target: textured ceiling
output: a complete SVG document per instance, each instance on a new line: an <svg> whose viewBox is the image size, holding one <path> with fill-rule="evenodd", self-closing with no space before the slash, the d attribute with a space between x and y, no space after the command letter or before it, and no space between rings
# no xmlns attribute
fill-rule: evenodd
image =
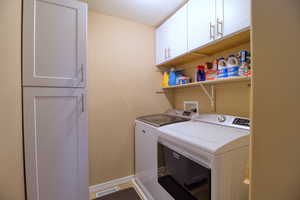
<svg viewBox="0 0 300 200"><path fill-rule="evenodd" d="M157 26L182 5L188 0L88 0L89 9L93 10L109 15L115 16L132 20L141 23L151 26Z"/></svg>

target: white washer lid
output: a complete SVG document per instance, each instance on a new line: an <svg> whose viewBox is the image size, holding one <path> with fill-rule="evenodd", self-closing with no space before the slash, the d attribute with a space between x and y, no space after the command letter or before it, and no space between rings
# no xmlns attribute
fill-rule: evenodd
<svg viewBox="0 0 300 200"><path fill-rule="evenodd" d="M243 146L248 146L250 141L249 134L248 130L231 127L196 121L188 121L165 126L164 126L157 129L161 132L159 136L167 139L169 138L178 142L182 142L187 143L196 147L211 154L218 155Z"/></svg>

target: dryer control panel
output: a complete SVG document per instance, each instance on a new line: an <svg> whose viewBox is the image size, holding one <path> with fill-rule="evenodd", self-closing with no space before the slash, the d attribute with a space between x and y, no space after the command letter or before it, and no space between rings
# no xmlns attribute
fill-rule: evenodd
<svg viewBox="0 0 300 200"><path fill-rule="evenodd" d="M192 120L200 121L219 125L226 126L243 129L249 130L250 128L250 120L247 118L240 117L227 115L209 114L200 114L198 115L194 115L192 118Z"/></svg>
<svg viewBox="0 0 300 200"><path fill-rule="evenodd" d="M249 119L241 118L235 118L233 122L234 125L237 125L250 127L250 120Z"/></svg>

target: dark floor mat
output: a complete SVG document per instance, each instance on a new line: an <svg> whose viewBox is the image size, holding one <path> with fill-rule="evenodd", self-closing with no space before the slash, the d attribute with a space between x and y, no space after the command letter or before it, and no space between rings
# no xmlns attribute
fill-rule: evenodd
<svg viewBox="0 0 300 200"><path fill-rule="evenodd" d="M97 199L98 200L141 200L141 199L137 193L134 188L131 188L123 190L107 195Z"/></svg>

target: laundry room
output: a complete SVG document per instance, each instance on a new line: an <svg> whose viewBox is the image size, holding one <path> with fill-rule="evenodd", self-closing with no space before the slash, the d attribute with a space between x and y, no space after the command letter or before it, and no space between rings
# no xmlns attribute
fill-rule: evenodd
<svg viewBox="0 0 300 200"><path fill-rule="evenodd" d="M0 76L1 90L0 106L2 113L0 120L0 200L230 200L299 200L300 160L296 155L300 154L298 129L300 108L298 104L300 100L298 79L300 68L297 63L300 43L300 2L292 0L261 1L255 0L27 0L0 0L0 59L2 63Z"/></svg>

